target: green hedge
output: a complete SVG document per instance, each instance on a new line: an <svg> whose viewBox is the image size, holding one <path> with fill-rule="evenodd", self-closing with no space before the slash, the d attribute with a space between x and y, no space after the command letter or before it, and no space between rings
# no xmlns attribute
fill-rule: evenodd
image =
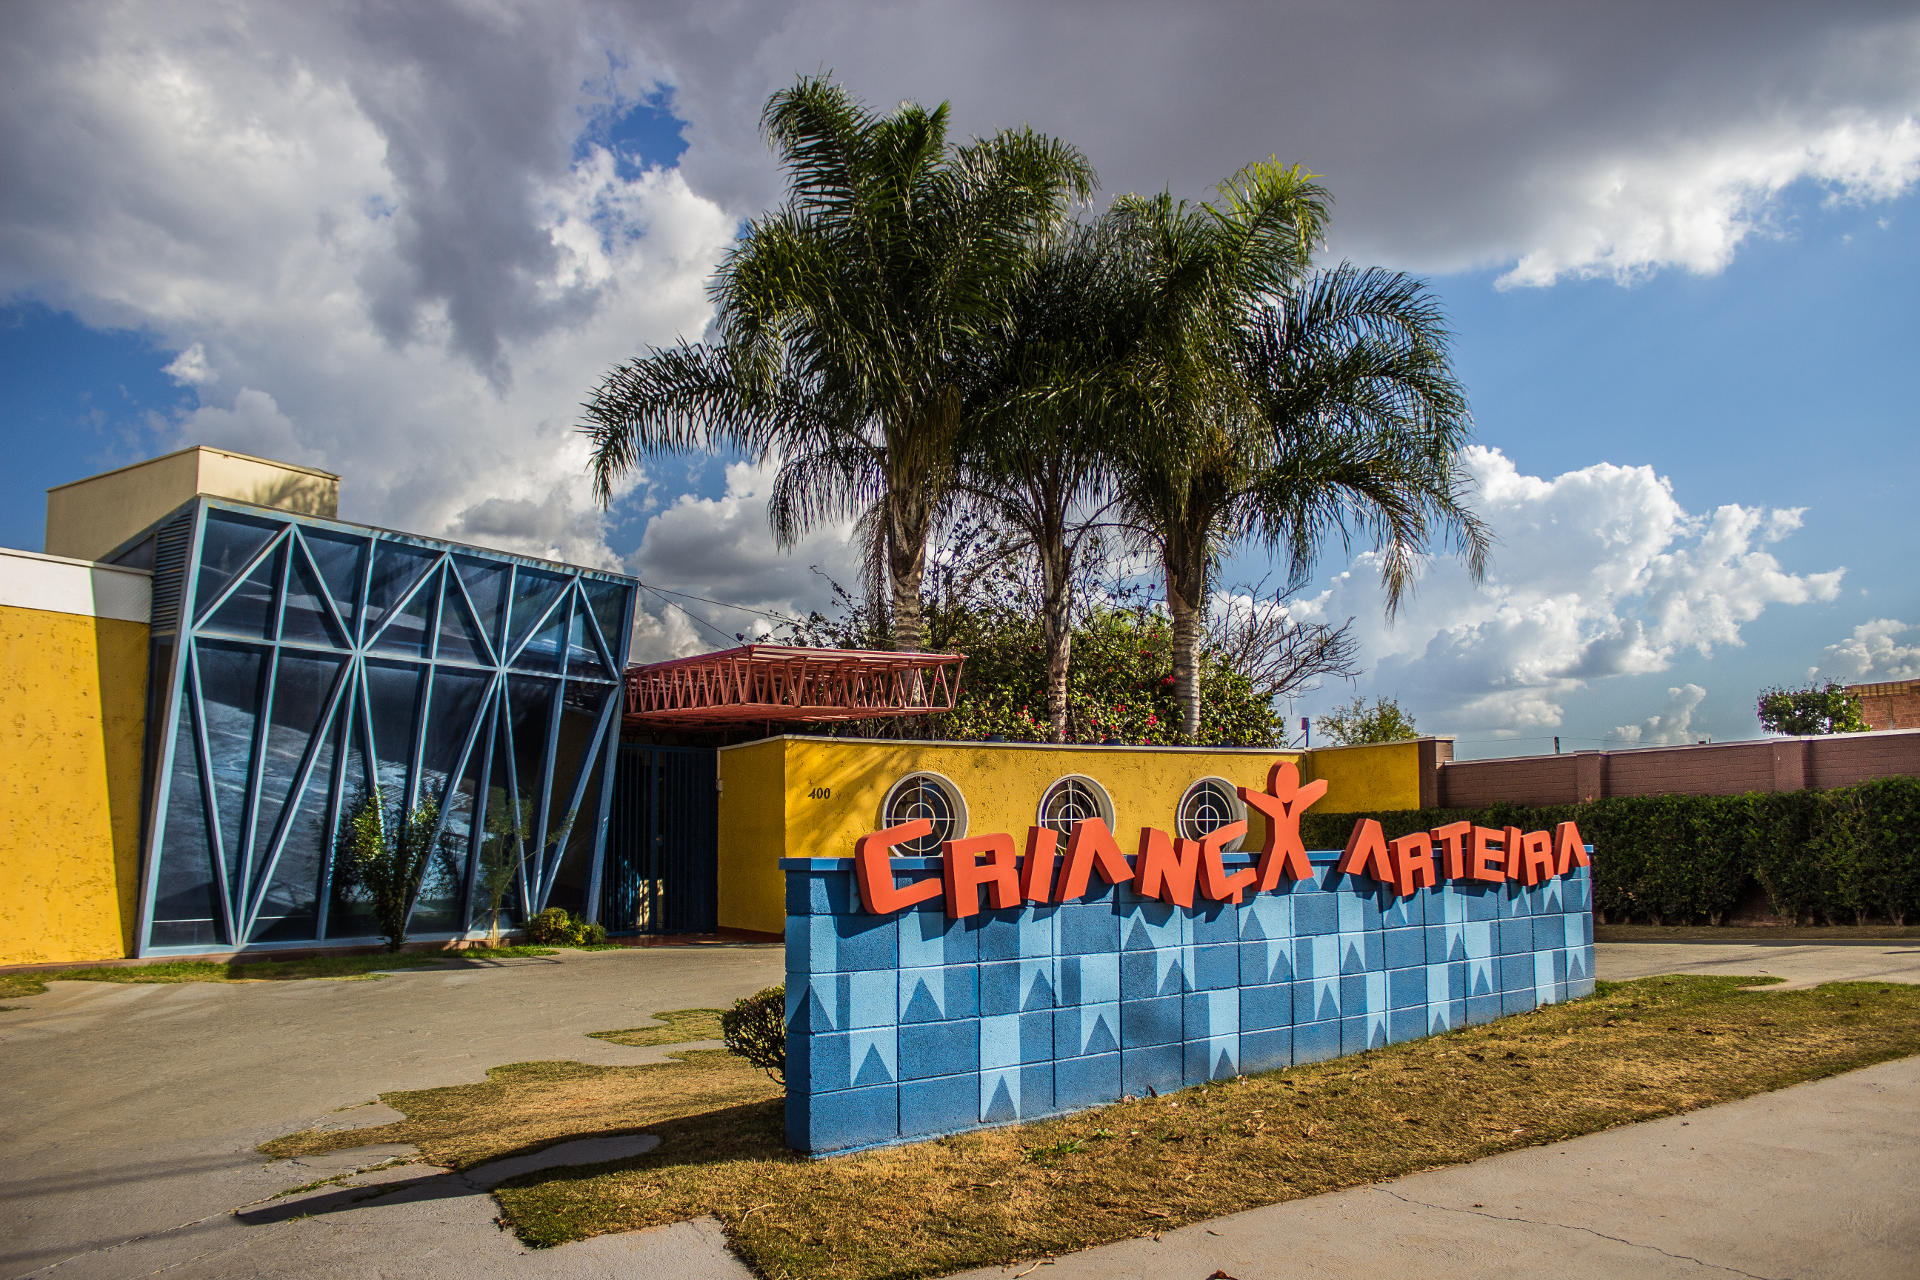
<svg viewBox="0 0 1920 1280"><path fill-rule="evenodd" d="M1594 905L1603 920L1720 924L1758 885L1775 913L1798 922L1861 923L1873 917L1901 924L1920 916L1920 777L1889 777L1846 788L1724 796L1659 796L1612 798L1576 805L1533 807L1503 804L1480 810L1438 809L1341 814L1308 812L1301 831L1309 848L1342 848L1357 818L1377 817L1390 837L1466 819L1486 826L1546 829L1571 818L1594 849Z"/></svg>

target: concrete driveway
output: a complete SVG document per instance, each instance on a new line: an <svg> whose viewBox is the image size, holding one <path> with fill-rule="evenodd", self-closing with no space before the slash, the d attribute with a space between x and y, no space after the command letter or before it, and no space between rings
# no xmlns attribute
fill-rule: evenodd
<svg viewBox="0 0 1920 1280"><path fill-rule="evenodd" d="M779 946L707 946L578 953L451 971L408 971L365 982L145 985L62 983L0 1016L0 1151L0 1277L240 1276L746 1276L710 1221L529 1251L497 1228L487 1186L511 1169L423 1178L418 1164L358 1179L406 1181L406 1190L343 1208L338 1188L277 1200L277 1194L403 1151L368 1150L268 1164L253 1149L270 1137L317 1125L367 1125L396 1117L372 1098L382 1091L470 1082L504 1062L562 1058L614 1065L659 1061L668 1050L615 1047L585 1033L635 1025L661 1009L718 1006L782 978ZM1907 1191L1920 1183L1920 1062L1908 1061L1702 1112L1373 1187L1283 1205L1064 1260L1037 1275L1370 1275L1401 1266L1437 1276L1563 1274L1911 1275L1920 1250L1920 1218ZM1659 972L1765 972L1804 983L1862 977L1920 982L1920 946L1602 944L1597 953L1603 979ZM584 1164L624 1154L593 1149L553 1157Z"/></svg>
<svg viewBox="0 0 1920 1280"><path fill-rule="evenodd" d="M529 1252L493 1224L495 1205L480 1187L446 1181L345 1212L250 1226L232 1212L341 1170L373 1163L389 1152L344 1152L326 1159L265 1163L253 1148L269 1138L315 1125L364 1125L398 1117L383 1105L362 1106L381 1092L475 1081L490 1067L516 1061L570 1059L610 1065L660 1061L668 1050L624 1048L586 1034L635 1025L660 1009L719 1006L783 978L781 948L741 945L570 952L453 971L406 971L372 980L150 985L53 982L49 992L0 1015L0 1076L7 1096L0 1132L0 1276L119 1277L161 1271L180 1276L453 1276L744 1275L710 1226L695 1224ZM396 1172L417 1180L417 1166Z"/></svg>

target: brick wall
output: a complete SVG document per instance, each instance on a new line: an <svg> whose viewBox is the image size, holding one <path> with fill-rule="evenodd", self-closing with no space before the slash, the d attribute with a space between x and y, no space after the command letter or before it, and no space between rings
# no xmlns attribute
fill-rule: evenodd
<svg viewBox="0 0 1920 1280"><path fill-rule="evenodd" d="M1317 853L1314 878L1239 904L1198 901L1190 910L1139 896L1128 886L1105 886L1075 901L994 911L955 921L936 909L877 916L859 908L851 860L787 859L787 1127L790 1146L818 1153L907 1140L1062 1112L1412 1039L1592 992L1591 881L1586 868L1531 888L1449 883L1397 899L1371 882L1332 874L1333 853ZM896 858L895 871L925 874L936 860ZM1227 855L1228 867L1247 864L1247 855Z"/></svg>
<svg viewBox="0 0 1920 1280"><path fill-rule="evenodd" d="M1847 686L1845 691L1859 697L1864 720L1875 730L1920 728L1920 680L1873 683Z"/></svg>
<svg viewBox="0 0 1920 1280"><path fill-rule="evenodd" d="M1572 804L1605 797L1671 794L1722 795L1844 786L1889 775L1920 776L1920 730L1910 730L1562 754L1446 763L1438 765L1436 792L1440 807L1477 808L1503 801L1526 805Z"/></svg>

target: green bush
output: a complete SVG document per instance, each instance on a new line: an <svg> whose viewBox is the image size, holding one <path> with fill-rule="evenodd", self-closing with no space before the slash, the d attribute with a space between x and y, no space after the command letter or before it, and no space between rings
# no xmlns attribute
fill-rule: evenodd
<svg viewBox="0 0 1920 1280"><path fill-rule="evenodd" d="M1800 922L1864 921L1873 916L1900 924L1920 915L1920 779L1893 776L1846 788L1738 795L1615 797L1577 805L1534 807L1502 804L1483 809L1434 809L1341 814L1308 812L1302 823L1302 837L1310 848L1342 848L1355 820L1376 817L1390 837L1466 819L1484 826L1547 829L1571 818L1594 849L1593 902L1599 920L1721 924L1757 886L1775 914Z"/></svg>
<svg viewBox="0 0 1920 1280"><path fill-rule="evenodd" d="M771 987L739 1000L721 1015L721 1030L725 1047L778 1080L784 1081L785 1044L785 985Z"/></svg>
<svg viewBox="0 0 1920 1280"><path fill-rule="evenodd" d="M527 923L527 942L539 945L579 946L603 944L607 938L607 931L602 924L573 919L564 908L550 907L540 912Z"/></svg>

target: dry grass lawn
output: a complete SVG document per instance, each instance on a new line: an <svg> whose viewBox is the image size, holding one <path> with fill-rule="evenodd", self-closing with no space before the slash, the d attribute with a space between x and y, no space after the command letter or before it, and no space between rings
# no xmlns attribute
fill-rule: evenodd
<svg viewBox="0 0 1920 1280"><path fill-rule="evenodd" d="M722 1050L684 1050L669 1064L621 1068L542 1062L495 1068L483 1084L382 1095L406 1120L358 1132L293 1134L262 1149L278 1157L377 1142L414 1142L432 1162L462 1167L571 1138L647 1131L663 1138L653 1153L611 1165L543 1171L498 1189L504 1222L529 1244L544 1245L715 1214L748 1265L766 1277L915 1277L1056 1254L1264 1205L1469 1160L1745 1096L1920 1051L1920 986L1839 983L1808 991L1766 992L1751 978L1669 977L1603 985L1595 997L1428 1040L1043 1121L823 1160L798 1158L782 1146L780 1088Z"/></svg>

